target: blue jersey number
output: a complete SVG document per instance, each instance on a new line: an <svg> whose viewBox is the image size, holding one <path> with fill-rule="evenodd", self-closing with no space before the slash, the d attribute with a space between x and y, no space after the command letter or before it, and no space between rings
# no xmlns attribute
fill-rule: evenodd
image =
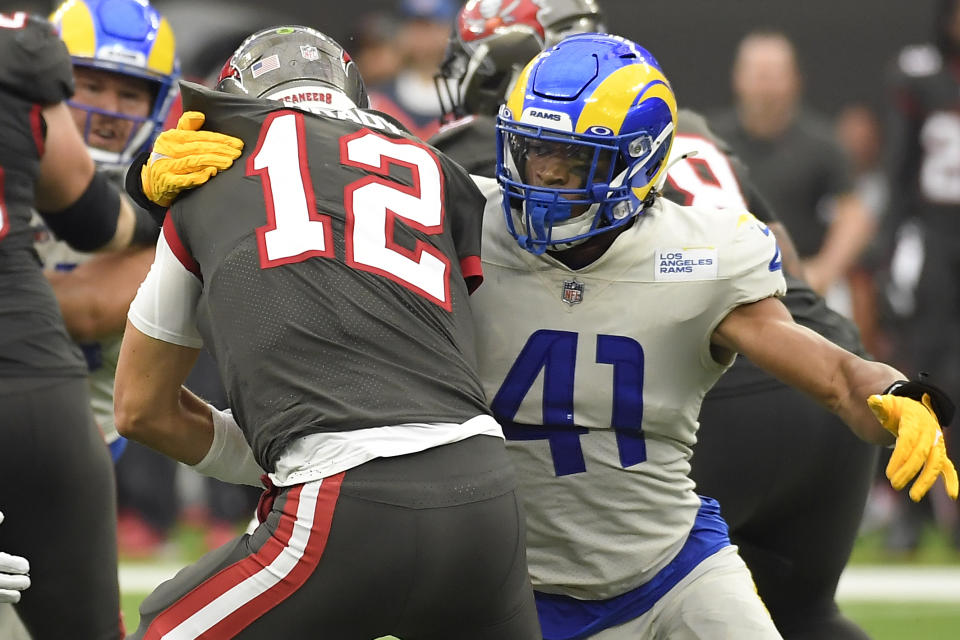
<svg viewBox="0 0 960 640"><path fill-rule="evenodd" d="M541 329L532 334L511 368L492 402L493 412L503 427L507 438L513 440L548 439L557 476L574 474L587 471L579 437L588 430L575 425L573 416L575 367L579 333ZM628 337L598 334L596 344L596 363L613 365L613 400L611 427L615 430L621 466L628 467L647 460L642 430L644 353L640 344ZM514 422L517 412L541 370L543 370L542 425L525 425Z"/></svg>

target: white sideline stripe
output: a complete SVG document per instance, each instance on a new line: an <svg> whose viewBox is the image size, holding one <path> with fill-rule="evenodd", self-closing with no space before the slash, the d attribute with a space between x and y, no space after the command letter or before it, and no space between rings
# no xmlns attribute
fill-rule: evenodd
<svg viewBox="0 0 960 640"><path fill-rule="evenodd" d="M864 566L848 568L842 575L838 587L837 599L842 600L884 601L897 602L960 602L960 567L877 567Z"/></svg>
<svg viewBox="0 0 960 640"><path fill-rule="evenodd" d="M842 601L880 601L903 602L911 601L960 602L960 567L903 567L858 566L848 568L841 577L836 598ZM172 577L181 569L182 565L167 564L157 565L133 565L121 564L119 578L121 589L126 592L148 593L162 582Z"/></svg>

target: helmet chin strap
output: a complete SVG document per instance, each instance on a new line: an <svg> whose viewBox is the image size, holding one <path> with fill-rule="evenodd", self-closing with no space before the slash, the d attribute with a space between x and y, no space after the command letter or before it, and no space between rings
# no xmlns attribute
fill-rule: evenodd
<svg viewBox="0 0 960 640"><path fill-rule="evenodd" d="M666 168L661 174L653 188L658 191L661 191L668 177L669 172L672 167L678 163L688 158L698 155L699 151L697 150L691 150L671 160L668 164Z"/></svg>

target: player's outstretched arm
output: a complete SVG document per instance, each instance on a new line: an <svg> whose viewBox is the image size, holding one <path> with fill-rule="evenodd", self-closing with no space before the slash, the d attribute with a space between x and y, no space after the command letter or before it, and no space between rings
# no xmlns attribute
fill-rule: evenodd
<svg viewBox="0 0 960 640"><path fill-rule="evenodd" d="M958 492L957 474L946 454L939 422L933 410L911 398L899 396L889 387L906 376L884 363L867 361L837 346L810 330L795 323L784 306L777 299L769 298L733 309L715 330L712 342L715 347L741 353L772 375L810 395L826 407L840 416L861 439L880 444L889 444L894 437L895 447L887 473L893 487L900 489L920 473L911 490L911 497L917 501L926 493L940 475L944 476L948 493L956 500Z"/></svg>

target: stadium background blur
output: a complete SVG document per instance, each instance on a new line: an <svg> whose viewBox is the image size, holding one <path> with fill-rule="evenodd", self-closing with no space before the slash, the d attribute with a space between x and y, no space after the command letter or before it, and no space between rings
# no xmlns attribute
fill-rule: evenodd
<svg viewBox="0 0 960 640"><path fill-rule="evenodd" d="M883 103L882 71L898 50L905 45L930 39L934 3L930 0L808 0L801 2L758 0L606 0L601 3L609 26L616 26L616 33L637 41L655 53L670 77L679 100L693 109L704 110L730 103L729 72L736 44L748 31L767 26L784 31L796 43L806 80L806 98L812 107L834 114L847 102L860 101L879 109ZM272 0L269 4L252 0L207 1L157 0L151 3L170 20L176 34L184 71L188 74L206 73L212 67L218 68L240 38L255 28L289 20L320 28L353 52L356 45L350 39L363 15L377 11L394 12L399 4L394 0L365 0L306 2L299 0ZM0 10L31 8L46 15L56 3L48 2L1 0Z"/></svg>
<svg viewBox="0 0 960 640"><path fill-rule="evenodd" d="M607 25L618 34L636 40L655 53L669 75L681 105L709 112L731 104L730 69L738 42L749 32L767 27L784 32L795 44L804 81L804 102L832 118L850 104L863 104L881 116L887 107L885 82L890 64L904 45L931 41L935 0L807 0L803 2L771 2L767 0L601 0ZM864 533L854 553L852 576L840 585L843 607L877 639L914 638L937 640L960 637L960 554L944 529L928 521L919 548L906 555L890 548L883 527L896 509L888 495L880 494L868 506ZM333 36L355 55L361 47L380 38L387 44L410 6L440 7L444 0L351 0L347 3L274 0L268 4L246 0L155 0L152 4L171 21L186 78L202 80L218 70L243 36L261 27L288 22L314 26ZM201 532L187 524L180 527L160 558L127 564L121 577L128 628L136 628L136 606L153 585L175 567L205 551ZM26 9L47 16L57 3L0 0L0 13ZM910 572L891 576L869 573L879 564ZM940 508L940 520L953 525L954 511ZM179 488L189 494L198 485L188 478ZM891 589L884 594L883 579L891 578ZM906 600L912 588L922 595Z"/></svg>

